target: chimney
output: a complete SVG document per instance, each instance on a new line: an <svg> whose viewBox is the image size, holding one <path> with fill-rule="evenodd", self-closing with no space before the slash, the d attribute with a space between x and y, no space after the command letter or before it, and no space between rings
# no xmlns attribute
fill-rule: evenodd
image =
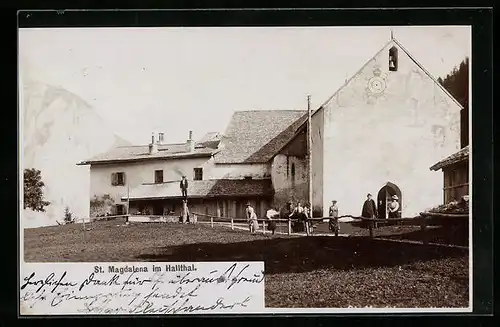
<svg viewBox="0 0 500 327"><path fill-rule="evenodd" d="M186 143L188 153L189 152L193 152L195 148L195 143L193 139L193 132L191 131L189 131L189 137Z"/></svg>
<svg viewBox="0 0 500 327"><path fill-rule="evenodd" d="M164 144L164 134L165 133L162 132L158 133L158 143L162 144L163 142Z"/></svg>
<svg viewBox="0 0 500 327"><path fill-rule="evenodd" d="M158 151L158 147L156 142L155 141L155 134L153 131L152 135L151 142L149 145L149 154L156 154Z"/></svg>

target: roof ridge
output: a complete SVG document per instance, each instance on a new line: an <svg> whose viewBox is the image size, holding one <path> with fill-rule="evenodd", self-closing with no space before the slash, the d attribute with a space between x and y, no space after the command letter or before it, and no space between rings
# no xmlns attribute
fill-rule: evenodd
<svg viewBox="0 0 500 327"><path fill-rule="evenodd" d="M235 110L234 113L240 113L257 112L295 112L308 111L304 109L264 109L262 110Z"/></svg>
<svg viewBox="0 0 500 327"><path fill-rule="evenodd" d="M123 148L140 147L146 147L150 145L148 144L144 144L140 145L134 144L136 145L128 145L118 146L115 148ZM178 145L184 145L187 143L156 143L161 146Z"/></svg>

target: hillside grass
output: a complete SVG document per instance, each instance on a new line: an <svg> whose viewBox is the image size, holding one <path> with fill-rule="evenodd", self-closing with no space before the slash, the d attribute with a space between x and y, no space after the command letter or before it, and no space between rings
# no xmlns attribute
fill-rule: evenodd
<svg viewBox="0 0 500 327"><path fill-rule="evenodd" d="M313 237L261 234L251 235L247 232L235 230L220 226L168 224L132 224L125 226L121 220L88 224L84 239L81 224L30 229L24 229L24 261L29 262L94 262L177 261L251 261L256 260L265 262L266 275L265 284L266 307L378 307L468 307L468 270L469 262L467 250L369 239L363 236L351 237L339 237L317 236Z"/></svg>

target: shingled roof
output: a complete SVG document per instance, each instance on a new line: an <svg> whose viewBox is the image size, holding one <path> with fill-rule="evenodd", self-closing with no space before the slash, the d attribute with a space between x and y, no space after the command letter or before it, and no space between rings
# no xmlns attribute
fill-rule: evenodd
<svg viewBox="0 0 500 327"><path fill-rule="evenodd" d="M210 132L206 134L201 138L201 139L196 142L195 148L200 148L205 147L210 148L217 149L222 139L222 135L220 133L216 132Z"/></svg>
<svg viewBox="0 0 500 327"><path fill-rule="evenodd" d="M189 181L189 185L188 194L189 198L239 197L264 196L271 196L273 193L272 184L270 179L241 180L220 179L218 180L209 180ZM143 184L130 190L130 200L165 199L181 198L179 186L179 181L171 182L156 184ZM127 200L127 196L123 196L121 200Z"/></svg>
<svg viewBox="0 0 500 327"><path fill-rule="evenodd" d="M295 132L296 128L289 127L305 116L306 111L302 110L260 110L258 111L238 111L234 113L224 135L222 142L223 147L214 157L215 163L263 163L267 162L274 156L276 151L282 148L289 139Z"/></svg>
<svg viewBox="0 0 500 327"><path fill-rule="evenodd" d="M187 150L187 146L184 142L179 144L158 144L158 152L153 154L149 154L149 145L131 146L122 146L116 147L105 153L97 155L90 159L78 163L78 165L99 164L119 162L125 162L146 160L153 159L173 159L184 158L209 157L218 150L207 147L197 147L195 144L195 149L191 152Z"/></svg>
<svg viewBox="0 0 500 327"><path fill-rule="evenodd" d="M469 146L466 146L457 152L451 155L440 161L431 167L430 166L430 170L436 171L443 168L456 163L470 159L469 158Z"/></svg>

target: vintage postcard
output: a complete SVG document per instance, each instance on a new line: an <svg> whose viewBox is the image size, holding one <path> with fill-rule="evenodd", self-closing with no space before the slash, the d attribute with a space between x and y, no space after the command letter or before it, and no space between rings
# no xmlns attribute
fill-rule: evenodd
<svg viewBox="0 0 500 327"><path fill-rule="evenodd" d="M21 188L19 305L21 315L124 315L277 313L408 312L472 312L471 199L470 74L471 26L388 26L338 27L233 27L19 28L19 108Z"/></svg>

